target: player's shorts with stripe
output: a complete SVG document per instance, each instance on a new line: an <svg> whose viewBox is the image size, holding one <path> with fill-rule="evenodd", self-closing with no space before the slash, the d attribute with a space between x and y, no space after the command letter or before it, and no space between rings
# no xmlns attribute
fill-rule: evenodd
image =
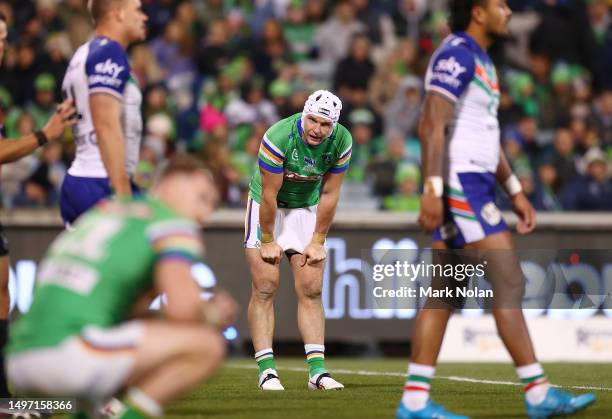
<svg viewBox="0 0 612 419"><path fill-rule="evenodd" d="M8 239L5 237L2 225L0 223L0 257L7 256L9 253L8 243Z"/></svg>
<svg viewBox="0 0 612 419"><path fill-rule="evenodd" d="M309 207L292 209L277 208L274 229L274 236L276 241L285 252L293 252L302 253L311 240L315 229L317 205ZM261 232L259 224L259 211L260 205L249 196L245 220L245 233L244 248L260 248L261 244L260 240L261 236Z"/></svg>
<svg viewBox="0 0 612 419"><path fill-rule="evenodd" d="M136 350L142 343L144 336L144 325L138 321L132 321L113 328L103 329L95 327L86 328L81 335L69 337L56 346L30 350L8 355L6 363L8 378L17 394L30 395L83 398L92 401L104 401L117 392L124 386L135 363Z"/></svg>
<svg viewBox="0 0 612 419"><path fill-rule="evenodd" d="M433 233L433 241L444 241L451 248L458 249L463 247L467 244L479 241L490 235L509 230L495 202L496 179L494 173L463 172L465 173L451 173L445 186L444 198L444 218L442 226Z"/></svg>
<svg viewBox="0 0 612 419"><path fill-rule="evenodd" d="M60 206L61 214L64 224L69 225L74 223L78 217L93 207L100 201L112 195L111 184L109 178L96 178L78 177L67 174L61 188ZM135 194L139 193L138 187L132 183L132 190Z"/></svg>

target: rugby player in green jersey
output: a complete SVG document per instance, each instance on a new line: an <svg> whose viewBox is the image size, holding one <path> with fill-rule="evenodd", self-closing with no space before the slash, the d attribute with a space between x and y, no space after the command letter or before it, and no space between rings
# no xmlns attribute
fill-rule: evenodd
<svg viewBox="0 0 612 419"><path fill-rule="evenodd" d="M234 320L235 302L223 293L206 302L200 299L200 289L191 276L191 265L201 259L203 249L199 227L211 214L218 199L210 174L198 162L185 155L173 160L163 171L150 196L105 202L81 218L73 231L63 233L52 244L39 269L33 303L29 311L13 325L7 350L7 369L9 380L18 395L68 397L78 398L79 408L95 413L110 397L116 397L111 416L125 418L157 417L163 415L163 407L211 376L221 364L225 354L225 345L221 330ZM162 306L163 318L146 320L143 315L155 294L164 294L168 302Z"/></svg>
<svg viewBox="0 0 612 419"><path fill-rule="evenodd" d="M348 130L338 123L342 104L339 98L324 89L313 93L306 101L303 112L280 121L270 127L262 140L259 153L259 167L251 181L245 225L245 252L252 279L252 293L248 310L250 329L259 370L259 387L264 390L284 390L276 371L272 347L274 323L273 300L280 281L279 267L283 252L288 256L294 278L297 298L298 326L304 343L309 370L308 388L325 390L342 389L343 385L332 378L325 368L324 355L324 312L321 299L323 277L326 254L324 243L336 209L345 172L349 165L353 141Z"/></svg>

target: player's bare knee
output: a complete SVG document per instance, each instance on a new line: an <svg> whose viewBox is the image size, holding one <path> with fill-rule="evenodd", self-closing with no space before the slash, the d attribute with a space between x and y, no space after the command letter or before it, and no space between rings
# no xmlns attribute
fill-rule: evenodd
<svg viewBox="0 0 612 419"><path fill-rule="evenodd" d="M275 295L279 285L278 279L269 279L258 279L253 282L253 295L257 300L264 301L269 301L273 299Z"/></svg>
<svg viewBox="0 0 612 419"><path fill-rule="evenodd" d="M322 284L317 281L317 282L302 284L299 288L298 292L299 296L305 299L310 300L316 300L321 299L322 291Z"/></svg>

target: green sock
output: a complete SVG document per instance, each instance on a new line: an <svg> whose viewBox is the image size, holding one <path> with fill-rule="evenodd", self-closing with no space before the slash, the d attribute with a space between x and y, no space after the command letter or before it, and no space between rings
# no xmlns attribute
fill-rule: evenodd
<svg viewBox="0 0 612 419"><path fill-rule="evenodd" d="M261 374L268 369L272 369L276 370L276 367L272 348L267 348L262 350L255 353L255 359L258 365L259 369L259 373Z"/></svg>
<svg viewBox="0 0 612 419"><path fill-rule="evenodd" d="M309 373L310 377L323 373L327 372L325 365L324 352L325 350L324 345L314 344L305 344L305 350L308 366L309 364Z"/></svg>
<svg viewBox="0 0 612 419"><path fill-rule="evenodd" d="M139 410L127 403L124 404L126 408L119 417L119 419L146 419L149 417L148 416Z"/></svg>

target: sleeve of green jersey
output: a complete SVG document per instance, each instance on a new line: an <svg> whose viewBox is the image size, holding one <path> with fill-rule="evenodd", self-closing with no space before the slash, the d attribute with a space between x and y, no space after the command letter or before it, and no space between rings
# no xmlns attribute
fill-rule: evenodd
<svg viewBox="0 0 612 419"><path fill-rule="evenodd" d="M351 155L352 151L352 137L350 133L345 127L339 126L338 149L337 160L334 166L331 167L328 171L335 174L341 173L345 171L349 168Z"/></svg>
<svg viewBox="0 0 612 419"><path fill-rule="evenodd" d="M281 125L280 127L278 123L269 128L263 138L259 150L258 163L261 168L273 173L282 173L285 156L285 151L287 143L287 137L286 133L283 134Z"/></svg>
<svg viewBox="0 0 612 419"><path fill-rule="evenodd" d="M147 236L156 255L158 260L181 260L191 264L202 261L204 249L197 226L186 220L176 219L174 220L166 220L158 222L150 226L147 231Z"/></svg>

